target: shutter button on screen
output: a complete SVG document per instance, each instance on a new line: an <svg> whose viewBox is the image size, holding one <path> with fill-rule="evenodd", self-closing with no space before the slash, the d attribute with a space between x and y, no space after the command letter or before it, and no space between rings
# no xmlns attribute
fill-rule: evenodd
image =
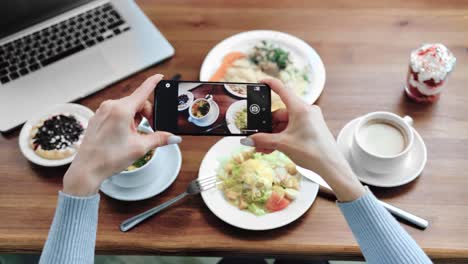
<svg viewBox="0 0 468 264"><path fill-rule="evenodd" d="M252 104L249 109L252 114L258 114L260 112L260 108L259 105L255 104Z"/></svg>

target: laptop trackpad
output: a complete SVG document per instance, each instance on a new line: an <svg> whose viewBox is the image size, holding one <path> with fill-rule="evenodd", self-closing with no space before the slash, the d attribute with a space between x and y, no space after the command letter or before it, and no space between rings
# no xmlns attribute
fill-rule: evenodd
<svg viewBox="0 0 468 264"><path fill-rule="evenodd" d="M57 70L64 73L56 77L57 81L62 84L67 84L67 91L74 95L75 98L79 97L102 88L110 83L110 82L114 76L114 72L99 49L91 49L78 54L69 60L65 60L57 65L62 68ZM77 91L76 95L74 91Z"/></svg>

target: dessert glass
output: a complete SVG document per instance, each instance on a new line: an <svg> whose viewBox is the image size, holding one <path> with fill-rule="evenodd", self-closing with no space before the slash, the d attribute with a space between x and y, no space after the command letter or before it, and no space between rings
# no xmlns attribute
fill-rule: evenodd
<svg viewBox="0 0 468 264"><path fill-rule="evenodd" d="M456 59L452 53L442 44L437 43L435 44L425 44L411 52L410 60L405 91L409 98L420 103L431 103L438 100L442 91L446 85L448 76L453 69Z"/></svg>

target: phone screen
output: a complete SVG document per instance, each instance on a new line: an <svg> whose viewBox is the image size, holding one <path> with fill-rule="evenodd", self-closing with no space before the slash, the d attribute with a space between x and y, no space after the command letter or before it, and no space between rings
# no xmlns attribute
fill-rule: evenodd
<svg viewBox="0 0 468 264"><path fill-rule="evenodd" d="M261 132L272 132L271 105L271 90L267 85L263 84L204 82L174 81L161 81L157 86L155 92L155 107L154 122L156 129L171 132L175 134L196 135L246 135Z"/></svg>

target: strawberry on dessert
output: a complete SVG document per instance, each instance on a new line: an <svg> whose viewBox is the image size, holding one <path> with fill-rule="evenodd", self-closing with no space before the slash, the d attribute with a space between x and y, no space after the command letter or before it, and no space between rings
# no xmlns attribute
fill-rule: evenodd
<svg viewBox="0 0 468 264"><path fill-rule="evenodd" d="M452 53L442 44L436 43L438 44L424 44L419 48L411 52L410 59L410 64L407 79L407 84L405 90L408 97L418 102L435 102L439 97L441 92L445 87L448 74L452 71L456 61L456 59Z"/></svg>

